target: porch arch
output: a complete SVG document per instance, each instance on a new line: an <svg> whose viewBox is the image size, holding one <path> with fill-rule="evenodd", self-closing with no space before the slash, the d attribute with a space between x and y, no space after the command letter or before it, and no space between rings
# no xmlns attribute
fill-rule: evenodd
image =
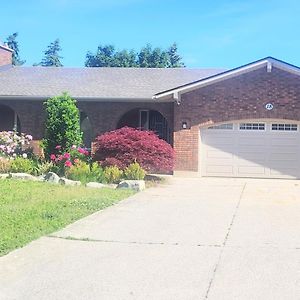
<svg viewBox="0 0 300 300"><path fill-rule="evenodd" d="M140 108L136 108L126 112L119 120L117 124L117 128L120 128L126 126L140 129L141 130L148 130L153 131L162 139L163 139L169 143L171 143L171 131L167 120L159 111Z"/></svg>
<svg viewBox="0 0 300 300"><path fill-rule="evenodd" d="M21 127L20 120L16 112L10 107L4 104L0 104L0 131L10 131L15 130L19 132L21 131Z"/></svg>

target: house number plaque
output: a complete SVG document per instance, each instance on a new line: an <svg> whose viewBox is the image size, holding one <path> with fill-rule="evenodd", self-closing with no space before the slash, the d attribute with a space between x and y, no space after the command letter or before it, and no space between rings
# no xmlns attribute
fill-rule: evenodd
<svg viewBox="0 0 300 300"><path fill-rule="evenodd" d="M274 107L272 103L267 103L265 106L266 109L268 110L272 110Z"/></svg>

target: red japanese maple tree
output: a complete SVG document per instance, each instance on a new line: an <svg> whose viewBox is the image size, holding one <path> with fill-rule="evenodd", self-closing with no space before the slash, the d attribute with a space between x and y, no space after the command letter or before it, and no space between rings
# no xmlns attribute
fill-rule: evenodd
<svg viewBox="0 0 300 300"><path fill-rule="evenodd" d="M167 142L161 139L152 131L142 131L134 128L124 127L123 128L100 135L96 139L95 145L94 160L98 161L103 166L109 166L114 165L122 169L123 169L135 161L139 163L143 169L144 169L148 172L164 172L168 173L173 170L174 162L174 150Z"/></svg>

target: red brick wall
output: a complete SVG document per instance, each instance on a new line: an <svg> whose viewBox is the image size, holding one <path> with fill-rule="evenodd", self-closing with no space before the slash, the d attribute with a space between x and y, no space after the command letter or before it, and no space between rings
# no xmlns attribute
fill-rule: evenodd
<svg viewBox="0 0 300 300"><path fill-rule="evenodd" d="M124 114L133 109L139 108L142 109L156 110L160 112L167 120L172 131L173 129L173 114L174 116L173 107L174 107L173 103L152 103L142 102L138 103L130 102L126 103L122 102L88 102L78 101L78 107L88 115L90 119L92 127L94 130L94 136L112 130L116 129L118 123Z"/></svg>
<svg viewBox="0 0 300 300"><path fill-rule="evenodd" d="M2 48L0 48L0 66L12 64L12 52Z"/></svg>
<svg viewBox="0 0 300 300"><path fill-rule="evenodd" d="M159 111L167 120L172 131L173 129L173 103L132 103L110 102L112 103L104 102L92 102L78 101L78 107L87 114L90 119L93 130L94 137L102 133L116 129L119 120L124 114L132 109L138 108L145 109L151 109ZM1 100L0 104L4 104L12 109L17 113L20 120L21 131L32 135L34 140L39 140L43 138L45 127L45 113L43 105L44 101L14 100Z"/></svg>
<svg viewBox="0 0 300 300"><path fill-rule="evenodd" d="M193 171L198 171L198 165L199 127L208 122L222 122L243 119L257 119L266 118L283 119L300 120L300 77L273 67L272 72L267 74L266 68L259 69L243 75L233 78L183 94L181 104L174 107L174 146L176 154L176 170ZM181 129L182 120L188 120L192 129L184 130ZM265 104L270 102L274 105L274 109L270 111L265 109Z"/></svg>

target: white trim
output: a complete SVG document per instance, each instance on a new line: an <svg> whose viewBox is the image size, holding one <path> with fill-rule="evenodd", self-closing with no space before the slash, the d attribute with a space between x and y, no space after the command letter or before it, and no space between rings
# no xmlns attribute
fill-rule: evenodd
<svg viewBox="0 0 300 300"><path fill-rule="evenodd" d="M272 72L272 63L273 62L269 61L267 63L267 72L270 73Z"/></svg>
<svg viewBox="0 0 300 300"><path fill-rule="evenodd" d="M14 52L15 51L11 49L5 45L0 45L0 49L1 48L10 52Z"/></svg>
<svg viewBox="0 0 300 300"><path fill-rule="evenodd" d="M297 75L300 75L300 69L296 67L270 57L247 65L243 67L237 68L230 71L227 71L218 75L216 75L206 79L173 89L153 96L153 99L158 99L173 95L173 98L176 93L176 97L182 94L193 90L199 88L231 78L259 69L266 66L266 71L269 72L272 70L272 66Z"/></svg>

